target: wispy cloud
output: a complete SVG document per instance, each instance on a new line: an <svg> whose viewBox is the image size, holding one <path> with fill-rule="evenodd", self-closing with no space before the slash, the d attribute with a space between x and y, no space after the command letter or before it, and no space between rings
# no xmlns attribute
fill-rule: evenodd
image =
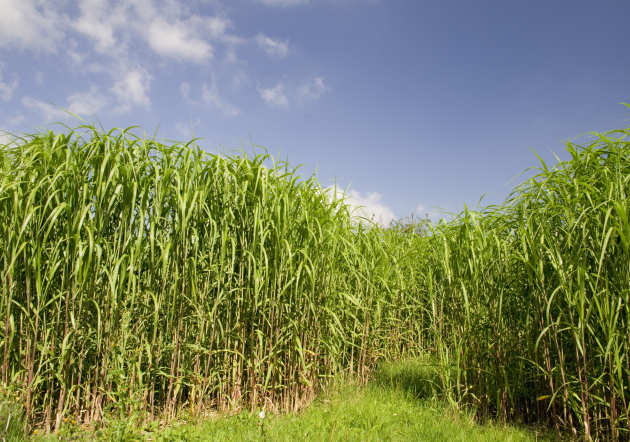
<svg viewBox="0 0 630 442"><path fill-rule="evenodd" d="M279 58L283 58L287 56L289 51L289 42L275 39L272 38L263 34L258 33L255 38L256 43L270 56Z"/></svg>
<svg viewBox="0 0 630 442"><path fill-rule="evenodd" d="M95 44L95 48L98 52L111 54L114 49L120 50L119 40L116 36L117 28L128 26L128 9L124 4L115 6L107 0L85 0L79 3L80 14L71 24L71 28L91 39Z"/></svg>
<svg viewBox="0 0 630 442"><path fill-rule="evenodd" d="M187 9L186 4L169 1L149 0L139 0L132 3L124 2L116 4L109 0L84 0L80 7L81 13L72 23L72 29L90 38L95 44L96 50L119 59L128 57L129 41L138 36L145 41L151 50L164 57L200 63L212 59L215 49L209 40L219 40L232 44L240 42L238 37L226 34L232 23L224 17L194 14Z"/></svg>
<svg viewBox="0 0 630 442"><path fill-rule="evenodd" d="M276 7L286 7L293 6L302 5L310 3L310 0L255 0L259 3L267 6Z"/></svg>
<svg viewBox="0 0 630 442"><path fill-rule="evenodd" d="M364 194L352 189L345 191L337 189L336 198L343 198L344 202L349 208L353 217L357 222L361 222L363 219L367 219L381 226L389 226L396 218L394 211L382 201L382 195L377 192L372 192ZM333 190L331 187L329 191Z"/></svg>
<svg viewBox="0 0 630 442"><path fill-rule="evenodd" d="M329 89L326 85L323 77L315 77L310 80L298 88L298 93L301 97L311 99L317 99Z"/></svg>
<svg viewBox="0 0 630 442"><path fill-rule="evenodd" d="M66 17L41 2L33 0L3 0L0 4L0 46L11 46L15 45L23 49L31 49L52 52L56 51L58 43L63 39L65 34L63 28L60 24L66 21Z"/></svg>
<svg viewBox="0 0 630 442"><path fill-rule="evenodd" d="M240 109L222 98L219 93L219 91L214 78L213 78L210 86L204 83L202 87L202 98L205 103L213 105L217 109L224 115L230 117L234 117L240 115Z"/></svg>
<svg viewBox="0 0 630 442"><path fill-rule="evenodd" d="M67 98L69 111L80 116L90 116L95 115L107 105L108 101L106 97L101 93L97 87L93 86L89 91L85 92L72 94Z"/></svg>
<svg viewBox="0 0 630 442"><path fill-rule="evenodd" d="M227 91L258 94L268 106L287 110L290 100L304 98L316 99L328 90L323 78L317 77L288 93L283 82L267 87L252 87L256 82L254 74L243 70L250 65L237 54L240 45L255 44L269 57L282 58L289 56L292 48L289 41L253 31L253 38L238 35L220 0L212 1L211 11L173 0L137 0L133 2L122 2L118 0L79 0L74 7L67 7L73 2L46 2L42 0L0 0L0 48L58 52L60 61L70 72L73 80L85 86L85 80L101 86L67 95L48 95L44 98L33 93L21 99L24 108L39 111L47 120L67 117L62 108L83 115L95 115L102 112L124 113L136 108L148 109L152 106L151 91L160 78L154 78L170 61L203 64L206 72L230 76L223 90L215 82L194 86L201 89L197 95L191 92L191 84L180 80L174 85L188 104L210 104L226 116L238 116L242 111L225 96ZM14 99L19 81L13 72L0 72L0 102ZM309 3L309 0L259 0L267 6L289 6ZM45 70L32 73L35 84L40 86L51 81ZM135 60L143 60L141 68Z"/></svg>
<svg viewBox="0 0 630 442"><path fill-rule="evenodd" d="M214 49L211 41L221 42L231 49L236 45L243 43L247 40L229 32L232 27L231 21L221 13L213 14L201 14L193 12L187 3L170 0L137 0L133 2L122 2L114 0L82 0L78 2L78 13L65 11L63 7L67 2L46 2L42 0L3 0L0 4L0 46L50 51L57 51L61 43L66 51L74 37L85 36L96 52L119 61L131 58L129 51L137 52L137 39L144 40L150 49L161 56L196 62L205 61L213 57ZM77 54L74 48L75 60Z"/></svg>
<svg viewBox="0 0 630 442"><path fill-rule="evenodd" d="M147 31L146 38L149 45L155 52L163 56L200 63L212 59L214 51L212 45L198 36L196 34L195 28L190 26L190 23L178 21L180 22L169 23L161 18L157 18L150 23Z"/></svg>
<svg viewBox="0 0 630 442"><path fill-rule="evenodd" d="M56 119L64 119L69 115L60 107L38 99L31 97L27 96L22 98L21 103L27 108L40 111L43 115L46 121L50 121Z"/></svg>
<svg viewBox="0 0 630 442"><path fill-rule="evenodd" d="M284 91L284 86L282 81L275 86L270 88L258 88L258 91L262 99L270 106L284 109L288 108L289 102L287 97Z"/></svg>
<svg viewBox="0 0 630 442"><path fill-rule="evenodd" d="M122 113L127 112L136 106L141 106L146 108L150 107L151 101L149 95L151 76L146 70L139 68L129 70L123 74L123 76L116 81L111 89L111 91L117 99L118 103L117 112Z"/></svg>
<svg viewBox="0 0 630 442"><path fill-rule="evenodd" d="M214 75L211 75L211 81L209 85L207 83L203 83L201 89L201 100L196 100L191 97L191 85L185 81L180 84L180 94L187 103L198 105L204 103L210 105L227 117L234 117L240 115L241 112L239 108L224 98L220 92ZM181 127L176 127L181 134Z"/></svg>
<svg viewBox="0 0 630 442"><path fill-rule="evenodd" d="M185 81L180 84L179 90L182 97L183 98L188 101L190 100L190 84Z"/></svg>
<svg viewBox="0 0 630 442"><path fill-rule="evenodd" d="M232 87L234 90L238 90L246 84L249 83L249 78L248 74L244 71L243 70L239 70L235 72L235 73L232 77Z"/></svg>
<svg viewBox="0 0 630 442"><path fill-rule="evenodd" d="M71 116L67 112L80 116L91 116L95 115L106 106L108 99L102 94L101 94L97 87L93 86L88 91L71 94L66 99L67 104L64 106L57 106L48 102L31 97L26 97L22 98L22 104L28 108L40 111L44 116L45 120L50 121L54 119L62 120Z"/></svg>
<svg viewBox="0 0 630 442"><path fill-rule="evenodd" d="M115 63L116 67L110 66L108 67L105 61L102 57L95 61L91 59L88 52L84 52L78 49L78 43L74 40L68 40L68 46L65 51L70 60L72 66L75 70L84 74L104 73L112 75L117 74L124 62L119 61Z"/></svg>
<svg viewBox="0 0 630 442"><path fill-rule="evenodd" d="M3 78L3 73L2 66L0 66L0 99L4 101L11 101L14 92L18 85L18 80L16 76L10 81L5 81Z"/></svg>
<svg viewBox="0 0 630 442"><path fill-rule="evenodd" d="M184 138L194 138L194 132L195 128L201 125L201 120L198 118L193 121L185 122L176 122L175 127L176 131Z"/></svg>

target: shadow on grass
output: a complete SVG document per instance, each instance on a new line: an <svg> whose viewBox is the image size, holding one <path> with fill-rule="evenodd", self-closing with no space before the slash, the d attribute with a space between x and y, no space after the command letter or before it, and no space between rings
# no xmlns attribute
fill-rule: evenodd
<svg viewBox="0 0 630 442"><path fill-rule="evenodd" d="M375 371L372 385L378 388L402 391L414 398L419 400L434 399L442 396L443 393L444 377L449 375L435 363L427 358L427 359L399 361L394 363L382 363Z"/></svg>
<svg viewBox="0 0 630 442"><path fill-rule="evenodd" d="M435 407L435 404L442 404L446 408L448 392L446 385L453 385L455 374L452 369L442 367L428 357L423 358L381 363L373 373L373 377L369 385L371 388L379 390L384 395L389 392L401 391L407 398L420 402L422 406ZM537 440L554 441L573 440L570 435L558 435L552 427L539 423L525 425L521 422L513 421L508 423L514 429L519 428L534 435ZM475 413L474 409L465 407L461 408L457 407L462 416L468 416L471 422L481 423L478 419L473 417ZM493 424L491 419L485 424L498 425L499 430L505 423Z"/></svg>

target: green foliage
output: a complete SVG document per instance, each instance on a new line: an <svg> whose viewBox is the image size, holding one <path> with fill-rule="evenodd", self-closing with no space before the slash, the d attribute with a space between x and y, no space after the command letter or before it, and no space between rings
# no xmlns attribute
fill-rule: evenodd
<svg viewBox="0 0 630 442"><path fill-rule="evenodd" d="M535 176L517 187L505 204L476 211L465 210L449 223L402 223L387 229L353 222L345 205L321 188L314 178L303 180L285 163L274 163L266 156L208 156L192 145L166 145L119 130L103 133L89 127L66 134L36 134L0 148L0 350L0 381L19 392L27 423L59 430L66 417L83 424L132 416L119 436L145 424L148 416L168 419L184 411L196 416L209 409L250 409L296 410L307 404L327 381L340 373L364 380L379 360L392 360L430 352L436 368L419 381L404 371L395 376L400 387L415 395L444 398L453 406L475 409L477 418L547 423L586 439L628 439L630 423L630 307L630 129L599 134L587 146L568 145L570 159L550 169L543 161Z"/></svg>
<svg viewBox="0 0 630 442"><path fill-rule="evenodd" d="M126 130L103 133L87 126L66 134L36 134L0 149L0 267L2 297L0 301L0 381L22 389L27 420L45 429L60 429L66 417L88 425L107 416L136 416L139 423L147 416L171 417L184 408L195 414L207 408L253 408L267 402L280 409L296 409L307 403L326 379L340 372L364 376L377 358L418 348L421 322L415 316L418 310L403 289L408 285L403 266L392 267L387 240L406 248L410 239L353 224L345 206L322 189L313 178L303 180L285 163L273 163L267 156L245 157L208 155L190 145L165 145L153 140L138 138ZM392 256L411 264L414 257L400 247Z"/></svg>
<svg viewBox="0 0 630 442"><path fill-rule="evenodd" d="M528 441L549 439L549 434L533 428L521 428L493 423L477 424L472 414L458 411L441 401L424 395L413 385L424 385L427 376L432 377L435 371L428 357L417 360L407 360L392 364L385 364L377 370L374 381L363 387L349 380L337 379L307 408L297 413L277 414L267 412L261 420L260 410L240 412L232 415L226 414L179 424L160 429L155 428L121 434L119 428L127 423L112 423L101 433L87 432L76 434L72 440L152 440L165 442L170 441L322 441L328 440L361 441L383 440L410 441ZM406 379L401 384L399 377Z"/></svg>
<svg viewBox="0 0 630 442"><path fill-rule="evenodd" d="M474 404L481 415L547 421L586 438L628 439L630 420L628 383L630 379L630 305L630 258L628 245L630 198L630 129L595 135L595 140L585 146L567 145L571 158L551 169L542 161L537 174L517 188L505 205L478 212L465 211L453 222L439 227L428 240L432 245L430 271L433 276L430 299L436 304L436 350L443 363L452 362L457 368L457 380L453 386L456 400Z"/></svg>
<svg viewBox="0 0 630 442"><path fill-rule="evenodd" d="M19 393L4 388L0 390L0 440L11 442L18 442L25 439L25 434L24 411L20 404L19 397Z"/></svg>
<svg viewBox="0 0 630 442"><path fill-rule="evenodd" d="M476 424L473 416L454 410L441 401L419 398L409 391L386 384L370 384L363 388L350 384L342 384L327 392L312 405L299 414L279 415L267 415L262 421L256 413L246 413L206 421L200 424L175 427L158 434L156 439L162 441L188 440L193 441L256 441L260 440L287 441L309 440L318 441L334 440L353 441L381 441L385 440L410 441L532 441L537 439L535 431L488 423L483 426ZM402 370L408 369L417 366L412 363ZM422 378L422 371L413 375Z"/></svg>

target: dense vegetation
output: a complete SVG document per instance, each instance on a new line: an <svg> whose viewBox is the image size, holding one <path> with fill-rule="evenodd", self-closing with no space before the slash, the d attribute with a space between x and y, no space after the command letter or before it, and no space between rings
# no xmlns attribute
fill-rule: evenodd
<svg viewBox="0 0 630 442"><path fill-rule="evenodd" d="M630 209L630 129L599 135L586 147L569 144L570 159L550 169L543 163L537 175L518 187L504 206L479 213L464 212L454 223L443 227L428 241L433 244L432 261L426 272L431 281L427 291L440 311L433 326L440 355L449 355L458 367L457 396L476 404L483 413L508 417L521 416L527 419L545 419L547 415L558 428L570 429L587 437L628 438L629 419L630 345L630 254L630 225L627 220Z"/></svg>
<svg viewBox="0 0 630 442"><path fill-rule="evenodd" d="M288 165L260 157L207 155L192 145L167 145L118 130L105 133L90 127L63 134L46 133L27 136L0 148L0 350L0 377L7 395L17 398L27 422L46 428L57 427L68 417L86 423L102 419L105 414L171 415L184 408L194 413L208 408L295 409L308 402L327 378L341 373L364 378L377 361L430 352L439 365L439 393L458 404L472 406L480 417L543 421L587 437L627 439L630 414L629 308L630 284L630 140L630 129L598 135L588 146L569 145L570 159L550 169L543 162L537 174L518 187L504 205L475 212L466 210L450 222L434 226L428 233L409 225L385 229L354 221L345 205L311 179L302 180Z"/></svg>
<svg viewBox="0 0 630 442"><path fill-rule="evenodd" d="M63 440L78 442L114 441L199 442L206 441L223 442L340 441L349 442L388 441L519 442L557 441L552 430L540 426L532 428L494 422L478 423L471 410L462 410L433 396L434 390L431 380L436 372L430 361L420 358L380 364L371 374L369 383L364 384L352 379L337 379L320 392L312 403L300 411L277 414L246 410L233 413L213 413L194 416L181 413L175 420L163 425L155 420L140 426L126 419L108 419L103 426L64 423L59 431L35 436L32 442L49 442Z"/></svg>

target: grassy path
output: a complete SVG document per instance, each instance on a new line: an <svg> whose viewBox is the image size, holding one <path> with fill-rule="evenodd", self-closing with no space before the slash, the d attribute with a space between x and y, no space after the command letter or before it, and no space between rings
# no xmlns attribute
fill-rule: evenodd
<svg viewBox="0 0 630 442"><path fill-rule="evenodd" d="M470 415L455 411L446 404L435 399L433 390L435 371L422 361L416 360L384 366L376 373L373 380L363 387L347 382L337 384L318 397L309 407L296 414L273 415L268 413L261 419L258 412L243 412L229 416L222 415L159 429L155 427L139 428L127 421L111 421L104 429L94 432L62 431L60 435L48 435L36 440L66 440L187 441L485 441L524 441L549 440L548 433L544 438L542 432L520 427L491 424L477 425Z"/></svg>
<svg viewBox="0 0 630 442"><path fill-rule="evenodd" d="M520 428L492 425L475 425L470 418L449 412L448 407L431 400L418 400L407 392L371 386L361 389L354 386L347 386L321 398L299 415L267 416L262 420L256 413L244 413L226 418L220 418L202 423L185 425L164 431L155 439L165 441L187 440L192 441L400 441L531 441L542 439L535 432Z"/></svg>

